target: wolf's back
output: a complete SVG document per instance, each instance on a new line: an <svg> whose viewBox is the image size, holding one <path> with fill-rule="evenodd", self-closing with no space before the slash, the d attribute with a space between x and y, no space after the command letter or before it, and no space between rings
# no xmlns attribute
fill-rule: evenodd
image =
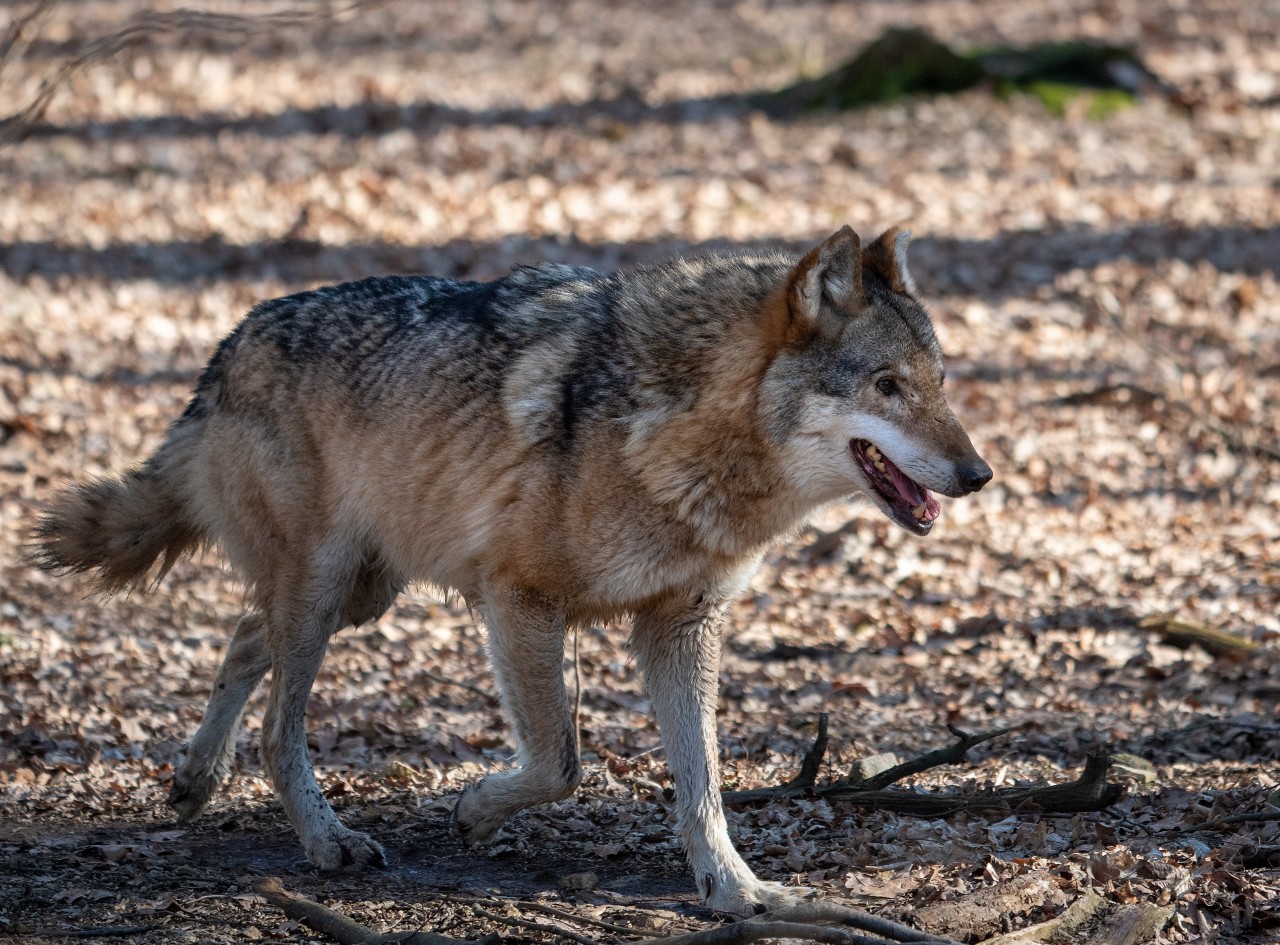
<svg viewBox="0 0 1280 945"><path fill-rule="evenodd" d="M190 403L155 453L142 464L123 473L71 486L53 497L36 522L28 552L30 561L48 570L64 573L91 573L99 589L110 592L141 586L162 577L177 560L203 544L219 544L227 538L228 500L209 491L205 466L226 460L230 469L236 457L212 454L227 438L202 443L213 428L250 428L261 438L296 438L306 425L298 418L317 397L329 398L367 416L397 404L397 385L426 395L449 386L448 372L468 363L482 347L517 349L523 338L498 339L511 334L527 334L531 326L502 323L503 296L528 293L532 277L501 283L475 283L429 278L386 277L328 287L258 304L219 346L201 374ZM564 269L539 275L550 285L588 272Z"/></svg>

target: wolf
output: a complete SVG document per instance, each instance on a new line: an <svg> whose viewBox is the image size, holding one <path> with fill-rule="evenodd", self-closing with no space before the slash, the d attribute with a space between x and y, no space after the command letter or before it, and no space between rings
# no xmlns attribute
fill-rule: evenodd
<svg viewBox="0 0 1280 945"><path fill-rule="evenodd" d="M798 259L781 251L703 256L610 275L558 263L526 267L490 283L423 277L377 277L261 302L215 350L186 408L152 456L125 474L72 486L54 498L34 526L33 557L56 572L95 572L98 588L108 592L152 584L180 558L206 545L220 549L247 584L249 608L234 630L203 719L172 784L169 802L184 822L198 815L231 771L237 725L250 692L272 671L261 737L264 766L312 864L321 869L385 862L378 842L341 824L317 785L306 749L304 710L329 640L339 629L378 619L411 580L455 592L484 620L493 669L518 750L517 767L471 784L455 802L455 827L468 842L486 842L517 810L570 796L582 780L579 739L562 672L566 632L577 626L631 619L631 641L665 745L681 838L700 894L711 909L744 915L792 902L805 891L758 879L730 843L719 791L715 718L723 618L770 548L821 506L860 493L915 536L929 534L941 512L936 493L955 498L978 490L993 477L945 400L943 354L906 264L907 233L893 228L865 247L847 225Z"/></svg>

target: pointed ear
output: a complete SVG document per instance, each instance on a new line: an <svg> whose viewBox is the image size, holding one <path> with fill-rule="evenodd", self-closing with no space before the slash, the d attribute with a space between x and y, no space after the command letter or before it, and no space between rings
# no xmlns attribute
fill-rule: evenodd
<svg viewBox="0 0 1280 945"><path fill-rule="evenodd" d="M863 255L863 263L866 268L882 277L893 291L913 295L917 293L917 287L907 267L906 251L911 237L910 231L895 226L886 231L867 247Z"/></svg>
<svg viewBox="0 0 1280 945"><path fill-rule="evenodd" d="M816 325L821 321L824 307L846 310L861 308L864 303L860 241L856 233L846 225L803 257L790 274L788 288L788 302L794 317L800 321Z"/></svg>

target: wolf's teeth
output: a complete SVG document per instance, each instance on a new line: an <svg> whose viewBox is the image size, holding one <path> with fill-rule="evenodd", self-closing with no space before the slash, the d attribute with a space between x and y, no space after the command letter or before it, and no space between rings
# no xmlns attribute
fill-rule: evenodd
<svg viewBox="0 0 1280 945"><path fill-rule="evenodd" d="M868 445L866 452L867 456L873 461L879 460L881 455L878 450L874 445Z"/></svg>
<svg viewBox="0 0 1280 945"><path fill-rule="evenodd" d="M925 503L921 503L921 504L913 508L912 513L915 519L922 521L927 511Z"/></svg>
<svg viewBox="0 0 1280 945"><path fill-rule="evenodd" d="M882 461L876 460L874 463L875 468L879 471L883 473L887 471L885 463Z"/></svg>

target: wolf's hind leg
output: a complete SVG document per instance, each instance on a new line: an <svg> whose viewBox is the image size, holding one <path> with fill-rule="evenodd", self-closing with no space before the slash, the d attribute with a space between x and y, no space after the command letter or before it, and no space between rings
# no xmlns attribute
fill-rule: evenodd
<svg viewBox="0 0 1280 945"><path fill-rule="evenodd" d="M240 619L215 680L212 694L199 728L189 746L185 760L175 775L168 802L184 823L198 816L227 777L234 760L236 732L247 700L270 666L270 656L265 639L265 623L261 614L255 611L245 615Z"/></svg>
<svg viewBox="0 0 1280 945"><path fill-rule="evenodd" d="M333 870L347 864L385 863L382 847L368 835L351 830L342 824L323 795L315 779L305 738L305 713L310 692L331 637L348 615L358 561L342 548L329 548L314 557L308 581L277 581L278 592L267 611L267 637L270 649L272 677L270 695L264 718L262 741L263 761L280 801L302 842L309 862L321 870Z"/></svg>
<svg viewBox="0 0 1280 945"><path fill-rule="evenodd" d="M514 590L486 596L485 604L492 664L505 708L513 728L518 747L518 769L488 776L465 790L455 806L455 826L468 842L486 842L512 814L526 807L571 796L581 780L578 733L564 683L563 666L566 623L563 614L552 605Z"/></svg>

